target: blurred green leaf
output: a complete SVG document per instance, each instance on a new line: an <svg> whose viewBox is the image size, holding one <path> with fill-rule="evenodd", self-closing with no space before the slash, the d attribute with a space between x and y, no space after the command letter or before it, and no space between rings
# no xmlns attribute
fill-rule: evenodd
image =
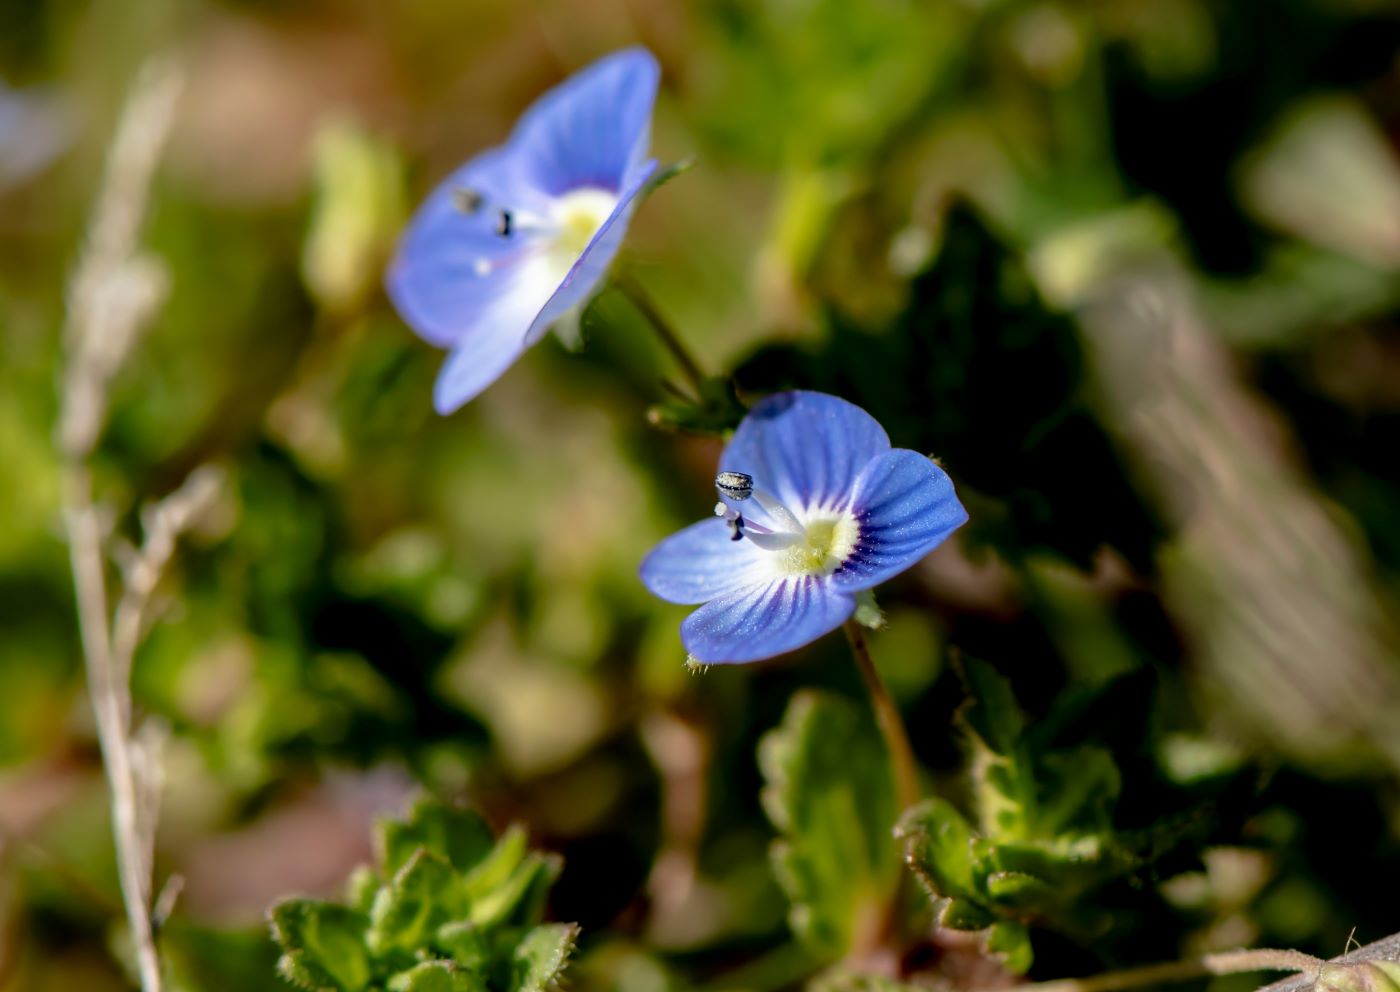
<svg viewBox="0 0 1400 992"><path fill-rule="evenodd" d="M406 820L384 819L379 825L377 840L378 855L385 872L396 873L422 848L445 860L459 872L470 872L494 849L495 841L489 827L480 816L469 810L449 805L425 796L414 803Z"/></svg>
<svg viewBox="0 0 1400 992"><path fill-rule="evenodd" d="M935 898L954 897L976 898L978 883L975 873L972 843L975 835L972 827L957 809L944 799L935 797L923 801L903 813L896 830L896 837L907 842L906 860Z"/></svg>
<svg viewBox="0 0 1400 992"><path fill-rule="evenodd" d="M448 954L459 964L467 968L480 969L486 966L492 953L489 940L490 933L484 928L469 920L457 920L443 924L434 936L433 944Z"/></svg>
<svg viewBox="0 0 1400 992"><path fill-rule="evenodd" d="M574 948L579 928L568 924L548 924L532 928L514 949L511 992L545 992L552 987L562 973Z"/></svg>
<svg viewBox="0 0 1400 992"><path fill-rule="evenodd" d="M318 302L328 310L340 313L354 310L379 283L381 271L404 215L402 166L395 148L349 120L333 119L322 124L314 137L316 198L302 259L302 270L307 285Z"/></svg>
<svg viewBox="0 0 1400 992"><path fill-rule="evenodd" d="M380 889L374 901L370 915L369 946L377 956L393 950L411 951L426 944L442 923L460 911L462 900L456 889L457 881L450 864L421 847L395 874L390 884Z"/></svg>
<svg viewBox="0 0 1400 992"><path fill-rule="evenodd" d="M527 921L537 915L542 908L548 890L558 876L561 866L559 858L532 852L496 887L475 901L471 908L471 920L483 926L494 926Z"/></svg>
<svg viewBox="0 0 1400 992"><path fill-rule="evenodd" d="M337 992L357 992L368 987L372 976L370 961L365 942L369 921L365 914L345 906L305 899L289 899L275 905L269 914L275 938L284 950L277 966L281 975L293 983L307 989Z"/></svg>
<svg viewBox="0 0 1400 992"><path fill-rule="evenodd" d="M791 902L790 922L796 935L822 956L838 957L848 949L861 923L877 916L890 897L898 876L899 852L891 831L897 814L887 755L871 720L852 703L828 694L804 690L794 697L781 726L764 737L758 753L764 778L763 805L780 836L772 850L777 876Z"/></svg>
<svg viewBox="0 0 1400 992"><path fill-rule="evenodd" d="M1028 931L1024 925L1004 920L993 925L988 932L985 944L987 951L1001 957L1007 970L1015 974L1023 974L1031 968L1033 953Z"/></svg>
<svg viewBox="0 0 1400 992"><path fill-rule="evenodd" d="M488 986L482 978L459 969L452 962L434 961L420 964L407 971L394 976L387 985L390 992L488 992Z"/></svg>
<svg viewBox="0 0 1400 992"><path fill-rule="evenodd" d="M407 820L381 822L378 835L382 870L397 866L387 880L377 873L358 871L349 889L356 905L369 905L368 912L349 906L295 899L276 905L270 914L274 937L283 949L280 971L290 980L307 988L346 992L363 989L420 992L497 992L542 989L562 972L578 928L569 924L538 925L548 888L559 875L560 858L528 851L525 831L515 826L494 843L484 821L470 812L423 796L412 804Z"/></svg>

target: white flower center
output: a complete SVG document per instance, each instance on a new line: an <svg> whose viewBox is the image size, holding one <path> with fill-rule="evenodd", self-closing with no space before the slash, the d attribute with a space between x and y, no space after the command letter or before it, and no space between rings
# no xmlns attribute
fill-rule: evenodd
<svg viewBox="0 0 1400 992"><path fill-rule="evenodd" d="M714 511L729 523L735 540L747 539L768 553L777 574L796 576L829 576L845 562L856 549L860 533L859 521L848 512L824 511L795 513L763 489L755 488L751 476L738 472L721 472L716 479L716 487L721 499ZM751 499L764 511L765 522L746 519L744 513L731 504L745 502Z"/></svg>

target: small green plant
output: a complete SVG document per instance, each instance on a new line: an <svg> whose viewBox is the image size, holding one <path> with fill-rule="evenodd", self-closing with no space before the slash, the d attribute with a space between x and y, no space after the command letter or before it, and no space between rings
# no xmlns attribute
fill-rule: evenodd
<svg viewBox="0 0 1400 992"><path fill-rule="evenodd" d="M557 856L528 851L524 829L512 826L497 839L483 820L472 812L425 797L414 804L405 821L383 820L376 836L378 868L363 867L350 878L346 903L294 898L277 903L268 913L274 937L282 951L278 969L285 979L305 989L344 992L539 992L553 987L568 961L578 930L573 924L541 924L545 896L561 867Z"/></svg>
<svg viewBox="0 0 1400 992"><path fill-rule="evenodd" d="M896 831L907 843L906 860L937 904L939 925L963 931L984 930L986 950L1000 955L1010 970L1023 974L1031 965L1030 926L1037 925L1079 935L1099 933L1109 924L1096 892L1144 867L1182 841L1190 825L1168 819L1146 831L1122 831L1115 826L1113 812L1121 790L1120 772L1108 751L1089 744L1053 748L1026 722L1007 683L987 664L969 659L961 668L970 698L957 716L970 753L974 818L970 819L945 798L931 798L906 811ZM1053 726L1057 721L1048 717L1042 725Z"/></svg>

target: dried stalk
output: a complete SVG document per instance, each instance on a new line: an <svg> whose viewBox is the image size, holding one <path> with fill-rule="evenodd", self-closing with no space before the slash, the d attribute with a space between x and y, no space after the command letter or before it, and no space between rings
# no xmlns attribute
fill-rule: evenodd
<svg viewBox="0 0 1400 992"><path fill-rule="evenodd" d="M197 472L174 494L145 514L145 541L125 570L125 583L114 620L110 620L106 571L104 511L96 503L89 460L107 416L110 382L167 293L167 278L160 262L140 252L137 241L154 170L169 129L180 88L180 76L171 62L154 61L143 69L126 104L113 141L83 251L69 281L64 339L68 357L62 381L58 441L63 458L63 504L88 686L110 790L118 873L142 988L147 992L160 992L162 981L151 915L153 857L157 802L160 788L159 735L151 725L134 734L129 674L151 598L178 536L210 500L214 482L208 471Z"/></svg>

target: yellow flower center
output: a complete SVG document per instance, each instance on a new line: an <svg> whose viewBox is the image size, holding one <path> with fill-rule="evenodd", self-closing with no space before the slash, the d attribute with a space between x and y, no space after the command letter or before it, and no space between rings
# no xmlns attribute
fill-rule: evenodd
<svg viewBox="0 0 1400 992"><path fill-rule="evenodd" d="M785 575L829 575L846 560L854 550L859 536L859 525L852 516L813 519L806 523L802 538L788 547L775 552L779 557L779 568Z"/></svg>
<svg viewBox="0 0 1400 992"><path fill-rule="evenodd" d="M549 250L557 264L567 270L578 260L596 234L611 215L617 204L617 197L608 191L595 188L580 188L562 195L556 202L554 209L555 232Z"/></svg>

